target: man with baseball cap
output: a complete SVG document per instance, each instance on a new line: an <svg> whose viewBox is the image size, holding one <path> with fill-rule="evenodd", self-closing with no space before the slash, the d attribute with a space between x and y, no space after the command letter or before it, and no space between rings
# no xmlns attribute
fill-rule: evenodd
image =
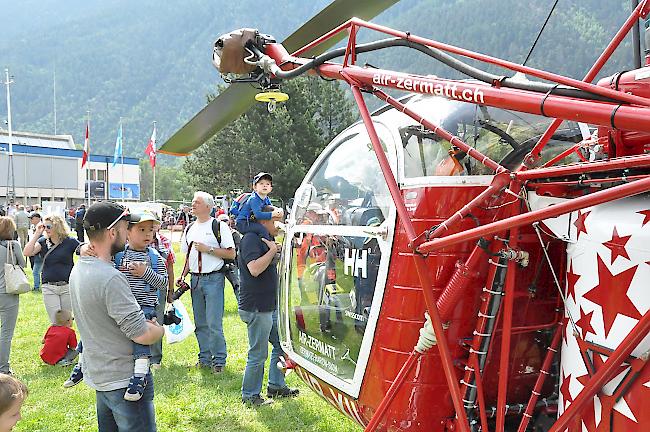
<svg viewBox="0 0 650 432"><path fill-rule="evenodd" d="M133 341L148 346L163 337L163 328L155 320L147 321L130 288L125 276L112 266L111 257L125 247L128 223L139 221L138 217L130 214L124 206L105 200L89 207L85 215L83 225L96 257L82 256L72 270L70 277L70 291L73 310L83 342L83 375L85 383L96 390L98 431L134 430L141 431L156 431L153 399L154 388L151 376L146 377L149 383L142 398L138 402L126 401L123 397L133 370Z"/></svg>

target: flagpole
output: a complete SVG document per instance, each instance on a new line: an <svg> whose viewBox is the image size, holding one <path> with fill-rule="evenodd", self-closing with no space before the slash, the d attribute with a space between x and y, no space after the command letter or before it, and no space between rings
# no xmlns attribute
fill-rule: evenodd
<svg viewBox="0 0 650 432"><path fill-rule="evenodd" d="M120 116L120 129L122 133L121 142L120 156L121 158L121 188L122 202L123 206L125 204L124 191L124 160L123 156L124 150L124 139L122 122L122 118Z"/></svg>
<svg viewBox="0 0 650 432"><path fill-rule="evenodd" d="M153 201L155 204L156 200L156 165L154 162L153 171ZM156 125L156 121L153 121L154 133L155 135ZM153 148L154 152L156 151L155 146L155 140L152 145L153 145Z"/></svg>
<svg viewBox="0 0 650 432"><path fill-rule="evenodd" d="M11 113L10 85L14 82L12 78L9 74L9 69L5 68L6 81L3 82L6 86L7 112L8 138L8 148L9 152L8 157L7 183L6 194L6 206L8 209L9 204L13 204L16 196L15 187L15 178L13 154L12 120ZM10 184L11 186L11 190L9 190Z"/></svg>
<svg viewBox="0 0 650 432"><path fill-rule="evenodd" d="M91 191L90 178L90 174L89 176L90 169L89 164L90 166L90 147L88 142L87 150L88 154L87 153L86 170L86 178L88 194L88 197L87 202L89 208L90 206ZM90 115L90 110L88 110L87 113L87 126L88 136L86 137L89 142L89 137Z"/></svg>

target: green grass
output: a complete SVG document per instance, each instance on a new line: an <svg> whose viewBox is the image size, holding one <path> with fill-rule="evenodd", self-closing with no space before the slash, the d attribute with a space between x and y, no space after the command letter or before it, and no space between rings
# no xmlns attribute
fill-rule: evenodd
<svg viewBox="0 0 650 432"><path fill-rule="evenodd" d="M359 431L360 427L345 417L313 392L293 373L286 379L290 386L300 388L301 394L295 399L278 401L270 406L255 409L242 405L240 391L248 345L245 325L238 317L236 301L231 288L227 283L224 327L228 348L228 362L225 372L216 376L207 371L191 368L197 361L198 346L193 335L181 343L170 345L164 342L163 367L154 373L156 418L159 431L329 431L336 432ZM20 311L12 345L11 366L18 378L27 383L30 393L22 409L23 418L16 427L15 431L93 431L97 429L94 391L83 384L65 390L62 385L72 369L43 364L39 356L42 337L49 324L40 293L21 294ZM191 315L191 297L187 294L181 298ZM177 275L185 258L177 253Z"/></svg>

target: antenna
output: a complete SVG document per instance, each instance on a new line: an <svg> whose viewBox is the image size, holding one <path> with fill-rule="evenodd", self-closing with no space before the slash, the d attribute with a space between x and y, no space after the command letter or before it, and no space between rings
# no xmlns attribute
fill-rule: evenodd
<svg viewBox="0 0 650 432"><path fill-rule="evenodd" d="M58 134L57 133L57 108L56 87L56 63L54 63L53 76L53 103L54 113L53 111L54 119L54 135Z"/></svg>
<svg viewBox="0 0 650 432"><path fill-rule="evenodd" d="M91 112L89 108L87 111L87 130L88 134L86 138L88 142L87 148L83 149L87 151L86 172L86 182L88 194L87 198L88 208L91 204L91 193L90 170L90 142L89 144L90 114ZM86 148L86 140L84 141L84 144ZM56 117L56 109L55 110L55 119ZM56 129L56 122L55 124L55 131ZM56 107L56 102L54 106Z"/></svg>
<svg viewBox="0 0 650 432"><path fill-rule="evenodd" d="M5 79L4 83L6 86L7 110L8 132L8 144L9 150L8 159L7 182L6 205L13 204L16 195L15 192L15 177L13 159L13 142L12 127L11 108L10 85L14 82L12 78L9 74L9 69L5 68ZM11 184L11 190L9 190L9 184Z"/></svg>
<svg viewBox="0 0 650 432"><path fill-rule="evenodd" d="M153 185L152 189L153 195L153 201L155 204L156 200L156 169L155 164L154 162L153 171ZM152 143L154 154L157 151L155 146L156 146L155 140L156 136L154 135L154 139ZM154 131L152 135L154 134L155 134L156 128L156 123L157 123L154 119L153 124L153 129Z"/></svg>

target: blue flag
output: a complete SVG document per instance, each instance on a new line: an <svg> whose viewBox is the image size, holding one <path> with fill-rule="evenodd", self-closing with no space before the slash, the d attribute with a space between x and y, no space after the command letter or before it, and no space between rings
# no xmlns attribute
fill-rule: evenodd
<svg viewBox="0 0 650 432"><path fill-rule="evenodd" d="M119 159L121 159L122 155L122 125L120 122L120 124L116 141L114 153L113 163L113 167L117 164Z"/></svg>

